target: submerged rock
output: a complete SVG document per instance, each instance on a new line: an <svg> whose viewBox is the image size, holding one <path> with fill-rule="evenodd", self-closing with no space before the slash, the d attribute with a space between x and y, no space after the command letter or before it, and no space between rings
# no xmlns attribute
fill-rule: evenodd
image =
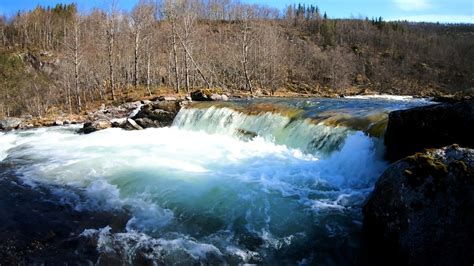
<svg viewBox="0 0 474 266"><path fill-rule="evenodd" d="M0 119L0 130L4 130L6 131L16 129L18 129L21 125L23 121L23 119L19 118L10 117L6 117L8 118Z"/></svg>
<svg viewBox="0 0 474 266"><path fill-rule="evenodd" d="M236 133L242 138L246 140L250 140L258 136L259 135L255 132L249 131L248 130L242 129L238 128L240 129L236 129Z"/></svg>
<svg viewBox="0 0 474 266"><path fill-rule="evenodd" d="M387 150L387 159L394 161L415 153L421 151L426 148L438 148L456 143L464 147L474 148L474 100L465 101L420 107L411 109L391 112L389 115L389 119L385 136L385 143Z"/></svg>
<svg viewBox="0 0 474 266"><path fill-rule="evenodd" d="M440 149L431 150L408 157L394 164L386 170L377 183L373 192L364 208L364 231L368 239L371 253L380 254L384 263L388 262L398 265L468 265L474 261L474 196L474 150L463 148L454 145Z"/></svg>

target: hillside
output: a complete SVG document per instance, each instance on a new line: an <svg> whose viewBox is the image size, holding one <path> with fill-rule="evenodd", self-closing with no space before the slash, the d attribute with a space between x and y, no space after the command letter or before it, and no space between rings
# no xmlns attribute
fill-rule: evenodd
<svg viewBox="0 0 474 266"><path fill-rule="evenodd" d="M157 92L187 93L198 88L209 88L230 94L334 96L352 94L379 93L431 96L450 94L471 96L474 92L474 26L399 22L386 22L382 19L330 19L315 6L294 5L283 12L262 6L238 4L216 1L217 9L199 1L186 2L181 5L168 5L166 0L160 7L149 1L140 1L129 14L114 10L96 10L87 14L79 14L75 4L40 7L28 12L21 12L9 19L0 19L0 31L2 38L0 49L0 116L15 116L26 114L41 116L53 112L79 113L102 103L122 102L127 98L150 96Z"/></svg>

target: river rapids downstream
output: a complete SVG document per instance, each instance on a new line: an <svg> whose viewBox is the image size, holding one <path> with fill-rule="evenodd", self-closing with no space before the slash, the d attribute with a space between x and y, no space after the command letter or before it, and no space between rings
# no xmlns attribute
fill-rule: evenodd
<svg viewBox="0 0 474 266"><path fill-rule="evenodd" d="M92 241L98 257L92 263L105 264L112 262L128 265L135 264L229 264L252 263L262 264L341 265L355 263L360 244L361 208L378 177L388 165L384 160L383 134L389 111L429 104L424 99L350 99L267 99L214 104L208 103L194 104L180 111L171 127L133 131L109 129L86 135L76 134L78 126L43 128L5 133L0 133L0 177L2 184L15 184L10 191L2 189L4 195L18 192L18 188L39 192L38 204L57 206L57 212L49 212L47 219L60 219L65 209L74 214L78 226L64 238ZM88 213L124 213L123 227L114 228L113 218L104 223L88 223ZM9 218L11 223L46 215L23 206L8 206L0 204L5 213L10 208L23 208L22 213L31 212L25 217L18 215Z"/></svg>

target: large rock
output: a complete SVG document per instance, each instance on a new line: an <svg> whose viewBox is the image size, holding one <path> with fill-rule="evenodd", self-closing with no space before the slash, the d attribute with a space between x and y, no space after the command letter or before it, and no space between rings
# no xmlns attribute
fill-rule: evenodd
<svg viewBox="0 0 474 266"><path fill-rule="evenodd" d="M96 120L98 121L88 122L84 123L83 127L80 131L80 133L89 134L94 132L97 131L109 128L113 127L112 126L112 122L108 120Z"/></svg>
<svg viewBox="0 0 474 266"><path fill-rule="evenodd" d="M123 129L132 130L143 130L144 128L137 124L136 121L130 118L128 118L122 126Z"/></svg>
<svg viewBox="0 0 474 266"><path fill-rule="evenodd" d="M150 106L152 110L153 108L154 110L158 109L173 113L178 113L181 107L180 103L177 101L156 101L158 102L153 102L146 106ZM144 109L146 108L142 108L142 110Z"/></svg>
<svg viewBox="0 0 474 266"><path fill-rule="evenodd" d="M123 119L128 117L131 113L142 105L143 104L139 101L135 101L137 102L128 102L116 107L115 106L111 106L105 107L107 106L103 105L98 110L94 112L89 114L89 120L94 121L100 120L104 120Z"/></svg>
<svg viewBox="0 0 474 266"><path fill-rule="evenodd" d="M151 128L171 126L175 117L181 108L180 102L176 101L156 101L142 106L140 110L133 118L133 119L140 127L145 128Z"/></svg>
<svg viewBox="0 0 474 266"><path fill-rule="evenodd" d="M209 90L198 90L191 93L191 99L194 101L227 101L229 100L228 96L210 92Z"/></svg>
<svg viewBox="0 0 474 266"><path fill-rule="evenodd" d="M474 261L474 150L463 148L454 145L441 149L431 150L408 157L392 165L385 171L376 184L374 191L364 207L364 232L368 239L370 253L374 256L381 256L379 263L395 265L471 265Z"/></svg>
<svg viewBox="0 0 474 266"><path fill-rule="evenodd" d="M426 148L439 148L456 143L464 147L474 148L474 101L470 100L465 101L420 107L406 110L396 111L389 114L389 120L385 136L385 143L387 150L387 159L394 161L422 150Z"/></svg>
<svg viewBox="0 0 474 266"><path fill-rule="evenodd" d="M5 130L5 131L9 130L18 129L21 125L23 121L23 119L19 118L10 117L6 117L8 118L0 119L0 130Z"/></svg>
<svg viewBox="0 0 474 266"><path fill-rule="evenodd" d="M87 115L90 122L85 122L83 128L78 131L81 133L88 134L96 131L106 129L112 127L120 127L132 129L135 129L135 127L126 121L128 117L142 105L142 102L138 101L134 102L128 102L116 107L112 106L106 107L103 103L98 110Z"/></svg>
<svg viewBox="0 0 474 266"><path fill-rule="evenodd" d="M211 94L209 94L202 90L198 90L191 93L191 99L194 101L212 101L211 96Z"/></svg>

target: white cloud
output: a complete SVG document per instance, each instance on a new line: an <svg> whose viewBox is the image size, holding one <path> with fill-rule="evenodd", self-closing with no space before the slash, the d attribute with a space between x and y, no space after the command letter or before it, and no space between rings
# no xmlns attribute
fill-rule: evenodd
<svg viewBox="0 0 474 266"><path fill-rule="evenodd" d="M431 7L430 3L426 0L393 0L394 2L398 7L399 8L404 11L411 11L422 10L427 9Z"/></svg>

